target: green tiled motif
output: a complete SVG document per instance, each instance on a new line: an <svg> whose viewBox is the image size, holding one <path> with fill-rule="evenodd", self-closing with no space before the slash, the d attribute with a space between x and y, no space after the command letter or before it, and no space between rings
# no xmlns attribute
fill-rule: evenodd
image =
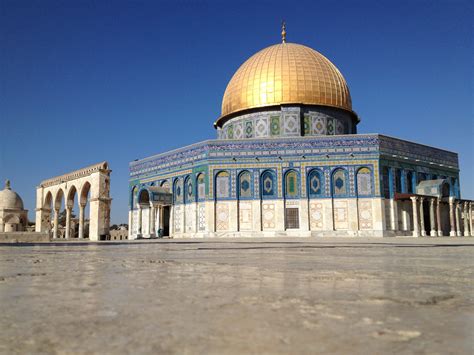
<svg viewBox="0 0 474 355"><path fill-rule="evenodd" d="M311 133L311 124L312 126L311 118L312 117L307 114L305 114L304 117L304 135L310 135Z"/></svg>
<svg viewBox="0 0 474 355"><path fill-rule="evenodd" d="M229 125L227 129L227 138L229 139L233 139L233 125Z"/></svg>
<svg viewBox="0 0 474 355"><path fill-rule="evenodd" d="M335 134L335 130L334 128L335 124L333 119L328 119L327 122L327 131L328 135L333 135Z"/></svg>
<svg viewBox="0 0 474 355"><path fill-rule="evenodd" d="M271 126L270 124L271 135L274 136L280 135L280 117L278 116L272 116L271 119Z"/></svg>
<svg viewBox="0 0 474 355"><path fill-rule="evenodd" d="M253 136L253 126L252 121L249 121L245 122L245 137L248 138L252 138Z"/></svg>

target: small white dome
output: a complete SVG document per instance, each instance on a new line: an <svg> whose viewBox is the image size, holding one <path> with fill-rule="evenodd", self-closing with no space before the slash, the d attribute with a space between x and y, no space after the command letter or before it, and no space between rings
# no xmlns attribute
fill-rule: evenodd
<svg viewBox="0 0 474 355"><path fill-rule="evenodd" d="M21 198L17 193L12 190L11 189L9 180L8 179L5 183L5 189L0 191L0 209L18 209L23 210L23 202Z"/></svg>

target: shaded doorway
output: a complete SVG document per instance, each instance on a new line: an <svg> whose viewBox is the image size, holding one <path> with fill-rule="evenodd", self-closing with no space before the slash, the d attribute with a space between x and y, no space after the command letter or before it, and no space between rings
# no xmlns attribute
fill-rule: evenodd
<svg viewBox="0 0 474 355"><path fill-rule="evenodd" d="M170 206L163 206L163 236L170 236Z"/></svg>

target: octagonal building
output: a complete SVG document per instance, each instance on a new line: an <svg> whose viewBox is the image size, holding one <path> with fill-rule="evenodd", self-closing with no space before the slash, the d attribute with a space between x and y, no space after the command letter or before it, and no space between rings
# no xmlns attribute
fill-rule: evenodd
<svg viewBox="0 0 474 355"><path fill-rule="evenodd" d="M472 202L460 199L458 157L456 153L378 134L357 134L358 115L353 111L349 88L342 74L333 63L317 51L303 45L286 42L284 30L281 43L263 49L244 62L229 81L223 97L221 115L214 123L217 133L217 139L197 143L130 163L129 210L129 239L148 238L162 235L176 237L355 236L384 236L407 235L419 236L470 235L472 230Z"/></svg>

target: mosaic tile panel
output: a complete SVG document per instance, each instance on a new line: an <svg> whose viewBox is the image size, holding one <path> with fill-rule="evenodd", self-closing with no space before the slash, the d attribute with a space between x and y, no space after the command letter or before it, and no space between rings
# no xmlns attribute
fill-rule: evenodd
<svg viewBox="0 0 474 355"><path fill-rule="evenodd" d="M239 139L244 138L244 135L243 122L239 122L234 125L234 139Z"/></svg>
<svg viewBox="0 0 474 355"><path fill-rule="evenodd" d="M357 191L359 196L370 196L372 193L372 182L371 171L367 168L362 168L358 170L357 177Z"/></svg>
<svg viewBox="0 0 474 355"><path fill-rule="evenodd" d="M280 116L272 116L271 119L271 124L270 129L272 137L273 136L279 136L280 134Z"/></svg>
<svg viewBox="0 0 474 355"><path fill-rule="evenodd" d="M229 196L229 174L226 172L221 172L216 178L216 197L219 198L228 198Z"/></svg>
<svg viewBox="0 0 474 355"><path fill-rule="evenodd" d="M333 177L332 180L334 196L343 195L347 194L347 186L346 175L344 171L345 170L339 169L333 173Z"/></svg>
<svg viewBox="0 0 474 355"><path fill-rule="evenodd" d="M312 133L316 135L325 135L326 133L326 122L324 118L323 117L319 117L315 116L317 117L313 117L312 122Z"/></svg>
<svg viewBox="0 0 474 355"><path fill-rule="evenodd" d="M245 124L245 138L252 138L254 136L253 121L246 121Z"/></svg>
<svg viewBox="0 0 474 355"><path fill-rule="evenodd" d="M299 116L295 114L287 114L283 116L283 135L288 136L290 136L299 135L300 129L300 127Z"/></svg>
<svg viewBox="0 0 474 355"><path fill-rule="evenodd" d="M269 125L268 118L258 118L257 120L256 118L255 129L255 137L268 137L269 135Z"/></svg>
<svg viewBox="0 0 474 355"><path fill-rule="evenodd" d="M303 123L304 133L305 136L313 134L312 133L312 119L310 115L308 114L304 114L304 119Z"/></svg>
<svg viewBox="0 0 474 355"><path fill-rule="evenodd" d="M251 176L249 172L242 172L239 176L239 197L242 198L251 198L252 196L252 183Z"/></svg>
<svg viewBox="0 0 474 355"><path fill-rule="evenodd" d="M327 134L330 135L334 135L335 133L335 120L331 118L327 119Z"/></svg>

